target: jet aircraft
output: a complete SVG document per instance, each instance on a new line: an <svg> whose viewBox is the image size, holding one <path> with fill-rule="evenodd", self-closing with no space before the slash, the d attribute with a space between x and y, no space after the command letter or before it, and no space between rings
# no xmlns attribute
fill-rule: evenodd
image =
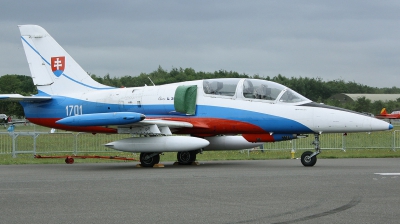
<svg viewBox="0 0 400 224"><path fill-rule="evenodd" d="M393 129L392 125L384 121L355 112L314 102L285 86L271 81L247 78L228 78L191 81L155 86L116 88L101 84L92 79L78 64L53 38L45 29L36 25L19 25L21 38L33 81L38 90L38 94L33 96L24 96L17 94L0 94L0 99L19 101L23 107L26 118L32 123L57 129L81 132L118 134L131 134L132 137L108 143L104 146L123 151L140 153L141 166L150 167L159 163L162 152L177 152L177 159L180 164L190 164L196 160L196 153L212 150L240 150L254 147L264 143L296 139L310 134L314 135L315 152L308 151L302 154L301 161L304 166L314 166L321 151L319 137L322 133L340 133L381 131Z"/></svg>
<svg viewBox="0 0 400 224"><path fill-rule="evenodd" d="M381 114L375 115L376 118L383 119L390 119L388 120L395 119L400 119L400 110L395 110L393 111L389 114L387 113L386 108L383 108L380 113Z"/></svg>

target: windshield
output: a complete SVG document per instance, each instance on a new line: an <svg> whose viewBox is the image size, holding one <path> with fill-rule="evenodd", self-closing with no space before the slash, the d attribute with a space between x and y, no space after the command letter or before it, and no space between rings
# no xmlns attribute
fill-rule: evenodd
<svg viewBox="0 0 400 224"><path fill-rule="evenodd" d="M251 99L260 99L264 100L275 101L279 97L278 102L289 103L295 103L303 101L308 101L308 99L294 91L280 84L273 82L264 80L252 79L246 79L243 84L243 97ZM281 93L283 93L281 97Z"/></svg>
<svg viewBox="0 0 400 224"><path fill-rule="evenodd" d="M286 89L285 93L280 97L279 102L291 103L295 103L308 100L308 99L304 97L296 92L288 88L289 89Z"/></svg>

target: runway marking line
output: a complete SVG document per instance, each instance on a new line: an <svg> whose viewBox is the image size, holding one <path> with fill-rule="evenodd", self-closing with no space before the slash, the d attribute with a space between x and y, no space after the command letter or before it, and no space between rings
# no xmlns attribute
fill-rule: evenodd
<svg viewBox="0 0 400 224"><path fill-rule="evenodd" d="M400 174L400 173L373 173L375 174L385 176L399 176Z"/></svg>

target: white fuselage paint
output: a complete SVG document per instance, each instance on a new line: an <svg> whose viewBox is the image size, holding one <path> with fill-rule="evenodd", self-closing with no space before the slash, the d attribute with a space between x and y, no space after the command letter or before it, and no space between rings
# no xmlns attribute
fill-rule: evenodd
<svg viewBox="0 0 400 224"><path fill-rule="evenodd" d="M209 95L205 94L202 87L202 81L191 81L187 82L158 86L151 86L105 90L86 93L86 94L72 95L69 97L86 101L95 102L107 105L119 105L120 108L132 106L138 106L138 111L148 115L148 105L154 105L165 106L164 114L174 111L167 111L173 104L173 100L166 99L173 97L176 89L180 85L198 85L197 100L197 106L206 106L227 108L254 112L284 118L298 122L312 130L315 133L336 133L359 132L366 132L382 130L388 130L389 123L370 117L355 113L328 108L318 107L298 106L305 103L282 103L278 101L265 101L257 99L248 99L236 94L232 97ZM237 93L240 91L242 79L237 88ZM208 114L197 114L201 116ZM269 130L273 132L276 130Z"/></svg>

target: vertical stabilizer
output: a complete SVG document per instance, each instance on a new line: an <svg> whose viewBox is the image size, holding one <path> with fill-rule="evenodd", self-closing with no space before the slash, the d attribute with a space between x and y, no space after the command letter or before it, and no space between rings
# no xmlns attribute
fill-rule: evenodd
<svg viewBox="0 0 400 224"><path fill-rule="evenodd" d="M387 113L386 108L383 108L380 113L382 115L386 115Z"/></svg>
<svg viewBox="0 0 400 224"><path fill-rule="evenodd" d="M34 84L36 85L39 91L39 94L58 95L63 95L75 92L85 92L102 89L108 89L113 88L101 84L92 79L68 53L58 44L46 30L39 26L35 25L19 25L22 42L29 66Z"/></svg>

